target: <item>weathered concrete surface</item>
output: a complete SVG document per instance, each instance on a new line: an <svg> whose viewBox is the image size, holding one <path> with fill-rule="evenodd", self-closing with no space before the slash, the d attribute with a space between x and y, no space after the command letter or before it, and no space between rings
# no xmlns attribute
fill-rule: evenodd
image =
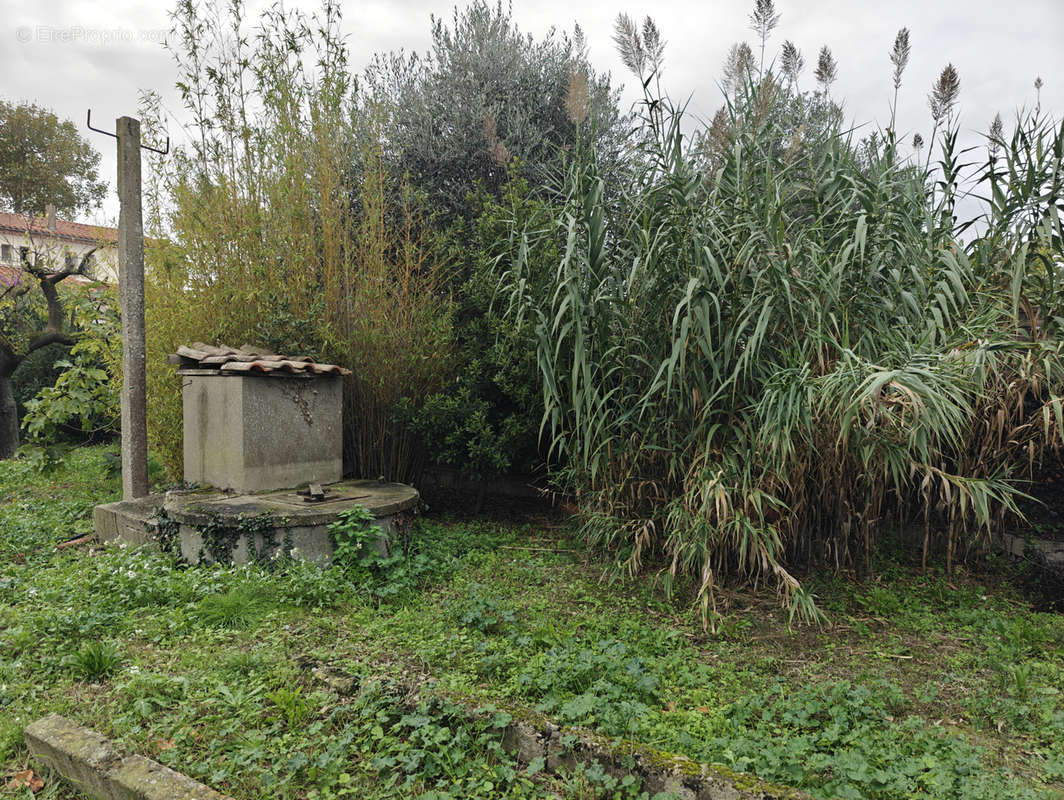
<svg viewBox="0 0 1064 800"><path fill-rule="evenodd" d="M108 800L116 795L107 776L122 761L107 738L88 729L82 728L59 716L53 715L30 724L25 730L25 739L33 760L57 772L87 795Z"/></svg>
<svg viewBox="0 0 1064 800"><path fill-rule="evenodd" d="M155 541L158 529L158 525L154 518L163 505L164 497L160 495L149 495L132 501L122 501L95 506L93 511L95 536L98 541L103 542L117 541L130 546L137 546Z"/></svg>
<svg viewBox="0 0 1064 800"><path fill-rule="evenodd" d="M122 757L107 738L58 715L51 715L29 725L23 733L33 761L55 771L85 794L98 800L228 800L226 796L188 777L149 759L137 755Z"/></svg>
<svg viewBox="0 0 1064 800"><path fill-rule="evenodd" d="M279 553L282 547L290 548L284 555L295 555L324 566L331 562L333 547L328 525L335 521L340 513L357 505L364 506L374 517L374 523L381 531L377 547L383 556L387 553L387 542L395 529L396 515L416 508L420 498L418 491L409 485L365 480L348 480L326 486L327 497L343 497L316 504L306 503L294 489L258 494L236 494L205 490L172 492L97 506L94 510L95 535L99 542L116 542L136 546L156 542L159 536L159 514L177 524L178 543L182 557L192 564L211 557L204 549L204 529L220 526L237 530L250 518L269 515L269 524L261 532L240 535L229 556L233 563L247 563L254 553L267 558Z"/></svg>
<svg viewBox="0 0 1064 800"><path fill-rule="evenodd" d="M198 491L186 492L168 491L164 504L167 515L177 522L195 525L206 525L219 516L235 518L264 513L286 520L290 526L312 526L328 524L341 512L360 505L365 508L377 519L416 507L419 497L418 490L406 484L381 482L374 480L357 479L338 482L325 486L326 496L332 498L320 503L308 503L293 489L261 493L227 493Z"/></svg>
<svg viewBox="0 0 1064 800"><path fill-rule="evenodd" d="M336 376L300 377L218 375L214 370L182 370L183 390L184 480L239 492L259 492L310 483L327 484L342 478L342 425L341 416L342 380Z"/></svg>
<svg viewBox="0 0 1064 800"><path fill-rule="evenodd" d="M340 513L356 506L364 506L374 517L374 523L381 531L377 546L382 555L387 554L387 542L395 527L395 515L416 508L420 495L412 486L368 480L351 480L327 485L327 495L335 498L322 503L307 503L294 489L260 494L231 494L196 492L169 492L163 507L167 518L179 524L179 543L182 557L193 564L212 557L204 539L204 530L223 528L236 532L250 519L267 515L270 522L263 531L240 534L227 558L234 563L247 563L255 552L260 557L270 558L277 554L295 555L324 566L331 562L333 548L328 526L335 521Z"/></svg>
<svg viewBox="0 0 1064 800"><path fill-rule="evenodd" d="M1064 568L1064 540L1041 538L1026 536L1020 536L1006 533L1001 535L998 540L1000 549L1009 554L1020 558L1028 556L1043 559L1046 566L1060 570Z"/></svg>
<svg viewBox="0 0 1064 800"><path fill-rule="evenodd" d="M143 238L141 183L140 122L131 116L116 119L118 156L117 187L120 203L118 234L119 294L121 318L123 379L120 396L123 500L129 501L148 495L146 404L146 363Z"/></svg>

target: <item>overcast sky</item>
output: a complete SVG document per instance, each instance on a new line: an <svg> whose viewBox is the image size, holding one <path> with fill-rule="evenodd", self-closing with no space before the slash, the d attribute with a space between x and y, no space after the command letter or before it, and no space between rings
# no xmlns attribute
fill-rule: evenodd
<svg viewBox="0 0 1064 800"><path fill-rule="evenodd" d="M804 85L812 87L811 66L821 45L829 44L839 64L839 77L832 94L844 100L847 117L858 124L884 123L891 91L888 52L899 27L910 27L913 50L899 105L899 131L928 133L931 125L925 96L944 64L952 61L961 77L960 120L970 144L999 110L1007 124L1019 106L1035 104L1034 78L1043 77L1042 107L1059 119L1064 115L1064 0L776 0L782 19L769 46L776 50L785 38L795 41L807 61ZM84 126L86 108L92 108L94 125L112 131L115 117L136 113L138 90L152 89L162 93L177 139L182 111L172 61L163 44L169 27L168 2L45 0L16 4L7 0L0 36L0 94L9 100L36 102ZM708 117L720 106L719 68L732 42L755 39L747 23L753 0L622 3L587 0L582 4L557 0L513 0L513 15L520 28L539 37L552 26L571 31L575 22L585 30L592 64L626 85L625 105L635 99L635 84L617 58L611 40L615 16L622 11L639 19L650 13L667 40L664 85L674 99L691 99L690 110ZM373 0L344 4L344 23L355 67L365 66L375 51L398 49L424 51L429 45L431 13L449 18L455 3L444 0ZM114 140L89 132L90 141L103 153L102 174L114 186L115 159ZM112 195L94 221L113 223L117 217L117 201ZM317 8L317 2L287 1L286 7Z"/></svg>

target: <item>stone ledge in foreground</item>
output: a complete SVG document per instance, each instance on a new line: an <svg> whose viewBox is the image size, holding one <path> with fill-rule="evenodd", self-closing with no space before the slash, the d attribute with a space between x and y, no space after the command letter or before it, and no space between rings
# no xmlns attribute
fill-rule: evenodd
<svg viewBox="0 0 1064 800"><path fill-rule="evenodd" d="M87 795L98 800L232 800L226 796L180 773L142 756L121 756L107 738L58 715L51 715L30 724L23 732L32 757L37 764L50 768Z"/></svg>

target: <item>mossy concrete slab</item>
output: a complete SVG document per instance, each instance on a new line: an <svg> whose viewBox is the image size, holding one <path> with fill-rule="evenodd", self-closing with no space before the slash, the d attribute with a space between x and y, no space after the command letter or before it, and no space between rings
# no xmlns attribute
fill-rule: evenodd
<svg viewBox="0 0 1064 800"><path fill-rule="evenodd" d="M169 492L164 505L167 516L178 523L202 526L216 521L219 517L234 519L269 513L286 527L315 526L329 524L342 512L361 505L378 519L414 508L419 500L419 493L410 485L360 479L342 481L325 486L327 500L317 503L308 503L294 489L257 493Z"/></svg>
<svg viewBox="0 0 1064 800"><path fill-rule="evenodd" d="M369 511L381 533L377 546L382 555L387 553L387 541L395 529L397 515L416 509L420 499L418 491L409 485L356 478L325 486L325 502L309 503L294 489L255 493L238 493L222 491L208 487L193 490L173 491L134 500L99 505L94 510L95 534L99 541L137 546L158 541L160 516L177 525L177 541L182 557L191 563L207 560L225 560L240 564L261 557L297 556L325 566L331 561L333 547L328 527L344 511L360 505ZM223 559L209 541L211 535L232 540Z"/></svg>
<svg viewBox="0 0 1064 800"><path fill-rule="evenodd" d="M333 544L328 527L345 511L361 506L371 514L380 532L377 547L382 554L387 554L387 542L395 528L397 515L415 509L420 499L419 492L409 485L361 479L338 482L325 487L325 501L308 503L294 488L263 493L169 492L163 507L166 517L177 524L181 556L191 563L207 560L222 560L240 564L258 558L270 559L279 555L300 557L325 566L332 560Z"/></svg>
<svg viewBox="0 0 1064 800"><path fill-rule="evenodd" d="M231 800L211 788L152 760L136 755L122 756L108 739L59 715L51 715L28 725L24 733L33 764L55 771L85 795L96 800Z"/></svg>
<svg viewBox="0 0 1064 800"><path fill-rule="evenodd" d="M159 528L155 518L164 501L164 495L150 495L142 498L99 505L93 510L95 536L99 542L118 542L132 546L138 546L155 540Z"/></svg>

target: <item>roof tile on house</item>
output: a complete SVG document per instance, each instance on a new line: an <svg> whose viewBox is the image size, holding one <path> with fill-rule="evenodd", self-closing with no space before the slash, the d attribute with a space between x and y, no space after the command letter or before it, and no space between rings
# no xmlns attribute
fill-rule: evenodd
<svg viewBox="0 0 1064 800"><path fill-rule="evenodd" d="M55 235L59 239L95 244L109 244L113 245L117 243L117 229L108 227L65 221L57 219ZM20 214L0 212L0 231L22 234L27 234L27 217ZM29 234L34 235L48 235L47 220L44 216L30 218Z"/></svg>

